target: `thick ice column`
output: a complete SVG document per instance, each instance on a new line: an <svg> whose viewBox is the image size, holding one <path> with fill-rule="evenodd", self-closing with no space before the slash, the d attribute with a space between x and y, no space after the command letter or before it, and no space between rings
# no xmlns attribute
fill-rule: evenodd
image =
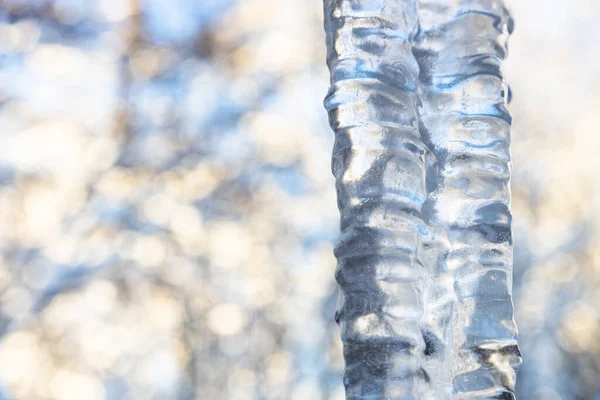
<svg viewBox="0 0 600 400"><path fill-rule="evenodd" d="M508 89L505 82L501 64L506 55L506 42L513 25L502 0L422 0L419 5L420 31L415 41L414 53L420 66L420 87L423 109L420 117L422 136L436 155L438 166L436 190L431 193L424 208L424 214L429 224L446 229L450 244L444 266L454 286L454 298L445 298L443 314L450 317L439 330L444 350L442 367L431 374L441 381L447 381L451 399L514 399L515 368L521 361L516 339L518 333L513 319L512 288L512 244L509 179L510 175L510 133L511 117L507 108Z"/></svg>
<svg viewBox="0 0 600 400"><path fill-rule="evenodd" d="M512 22L501 0L406 0L324 0L331 88L325 102L336 137L332 165L337 184L342 234L336 249L338 264L336 275L342 294L336 317L342 332L346 365L345 380L347 399L513 399L515 369L521 359L517 345L512 302L512 243L509 182L510 172L510 115L506 107L508 92L501 67Z"/></svg>
<svg viewBox="0 0 600 400"><path fill-rule="evenodd" d="M336 135L332 166L337 181L338 203L341 214L342 234L335 251L338 261L336 276L342 293L336 317L341 329L346 364L345 383L347 399L429 399L429 376L422 367L425 345L419 322L423 314L423 295L427 253L424 249L433 242L432 231L423 221L421 211L427 197L426 171L432 157L420 136L418 114L418 65L412 53L412 40L417 31L417 0L325 0L325 22L328 50L327 59L331 74L331 88L325 101L332 127Z"/></svg>

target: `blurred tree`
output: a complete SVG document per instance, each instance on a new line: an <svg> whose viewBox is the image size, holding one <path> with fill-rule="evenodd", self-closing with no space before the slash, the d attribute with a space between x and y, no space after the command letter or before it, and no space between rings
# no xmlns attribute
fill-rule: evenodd
<svg viewBox="0 0 600 400"><path fill-rule="evenodd" d="M3 397L10 400L89 399L340 400L345 396L340 376L343 365L338 329L333 320L335 301L333 242L338 236L333 179L327 172L333 140L321 102L327 86L321 0L136 0L0 0L0 377ZM599 9L592 0L555 2L532 0L511 4L522 24L511 41L511 56L505 66L517 94L510 108L514 114L512 206L515 213L515 309L525 361L519 372L517 398L589 400L600 394L599 297L600 267L597 168L597 70ZM473 104L472 90L459 103ZM425 160L433 160L426 140ZM470 126L479 136L482 126ZM460 152L460 142L448 146ZM399 148L403 155L415 148ZM427 53L418 56L423 66Z"/></svg>

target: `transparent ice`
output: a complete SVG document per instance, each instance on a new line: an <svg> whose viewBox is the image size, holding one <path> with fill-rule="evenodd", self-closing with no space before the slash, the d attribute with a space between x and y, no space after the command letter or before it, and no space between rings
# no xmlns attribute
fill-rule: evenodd
<svg viewBox="0 0 600 400"><path fill-rule="evenodd" d="M515 369L521 362L512 303L512 242L509 179L510 175L510 114L507 108L509 94L502 70L507 40L514 24L502 0L325 0L325 20L331 88L324 102L336 137L331 168L336 179L342 233L335 250L338 263L336 278L342 290L336 318L340 326L346 365L344 380L347 399L514 399Z"/></svg>

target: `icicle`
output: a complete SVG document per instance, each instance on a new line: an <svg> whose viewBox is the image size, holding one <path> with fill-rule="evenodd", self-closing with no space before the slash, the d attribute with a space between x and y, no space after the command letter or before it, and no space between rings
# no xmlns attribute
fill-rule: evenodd
<svg viewBox="0 0 600 400"><path fill-rule="evenodd" d="M332 167L336 179L341 220L342 234L335 251L338 261L336 276L341 288L342 298L336 317L341 329L346 363L345 384L348 399L391 399L420 398L427 393L428 375L420 366L425 347L419 323L423 313L422 295L426 271L419 257L422 243L428 239L429 231L421 216L421 209L427 197L426 184L427 148L420 138L418 115L418 65L412 53L412 39L417 31L417 1L377 0L361 0L326 1L325 8L329 66L332 86L325 102L336 137Z"/></svg>
<svg viewBox="0 0 600 400"><path fill-rule="evenodd" d="M506 108L506 87L499 64L506 54L506 41L511 22L502 2L493 0L467 1L434 1L398 0L325 0L325 18L331 86L325 102L336 137L332 163L338 194L342 234L335 251L338 261L336 276L342 290L336 318L341 328L346 363L345 382L347 399L512 398L516 365L520 362L512 313L511 290L512 245L508 182L510 116Z"/></svg>
<svg viewBox="0 0 600 400"><path fill-rule="evenodd" d="M502 0L455 1L421 0L420 5L420 31L415 41L414 52L420 66L420 88L423 110L420 117L422 135L435 153L438 164L437 189L429 195L426 207L429 223L445 229L450 243L445 263L446 282L453 282L454 296L445 302L445 316L452 315L444 329L445 352L441 368L436 375L442 381L447 381L453 398L514 398L515 369L521 360L516 340L517 332L513 318L512 291L512 242L509 181L510 175L510 114L506 106L508 90L500 64L506 55L506 43L513 23Z"/></svg>

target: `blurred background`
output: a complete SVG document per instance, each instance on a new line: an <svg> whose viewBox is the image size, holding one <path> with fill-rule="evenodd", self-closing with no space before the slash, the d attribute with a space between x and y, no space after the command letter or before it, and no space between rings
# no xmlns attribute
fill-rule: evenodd
<svg viewBox="0 0 600 400"><path fill-rule="evenodd" d="M333 315L336 298L332 245L338 234L338 212L329 164L333 138L322 103L328 85L320 0L0 0L0 400L260 399L343 400L341 351ZM600 8L594 0L546 1L513 1L516 28L506 66L513 93L513 203L515 219L515 306L525 361L518 375L519 399L600 399L600 188L598 181L600 138L595 129L600 125Z"/></svg>

